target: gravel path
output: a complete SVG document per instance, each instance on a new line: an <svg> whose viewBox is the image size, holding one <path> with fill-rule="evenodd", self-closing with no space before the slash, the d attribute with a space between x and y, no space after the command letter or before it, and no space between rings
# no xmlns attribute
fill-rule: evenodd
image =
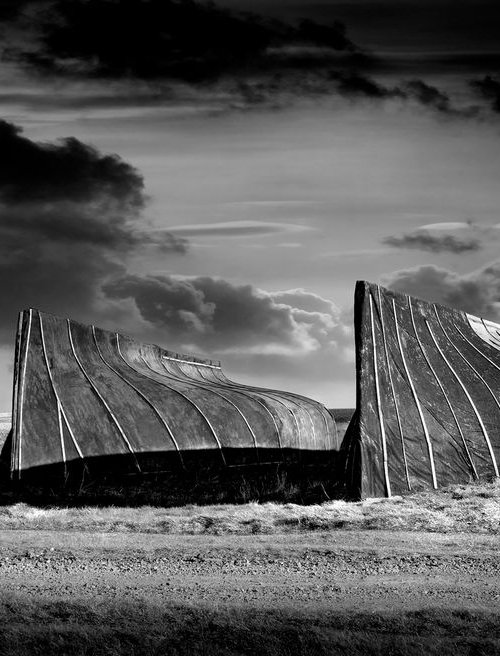
<svg viewBox="0 0 500 656"><path fill-rule="evenodd" d="M169 603L213 604L315 610L334 608L347 611L394 610L404 605L406 610L433 607L500 611L500 566L497 537L456 534L395 533L382 531L313 533L282 536L172 536L168 535L30 531L3 531L0 535L0 598L13 594L35 598L73 601L124 600Z"/></svg>

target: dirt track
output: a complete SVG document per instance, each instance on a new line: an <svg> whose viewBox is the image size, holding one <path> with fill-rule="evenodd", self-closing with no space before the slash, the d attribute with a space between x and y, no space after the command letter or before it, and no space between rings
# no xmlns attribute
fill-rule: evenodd
<svg viewBox="0 0 500 656"><path fill-rule="evenodd" d="M379 532L343 532L280 536L181 536L130 534L57 533L34 531L12 531L1 534L0 567L0 584L3 595L10 592L70 600L101 597L168 602L180 600L201 603L300 606L368 610L374 607L392 609L404 604L407 609L439 605L500 611L500 566L497 537Z"/></svg>

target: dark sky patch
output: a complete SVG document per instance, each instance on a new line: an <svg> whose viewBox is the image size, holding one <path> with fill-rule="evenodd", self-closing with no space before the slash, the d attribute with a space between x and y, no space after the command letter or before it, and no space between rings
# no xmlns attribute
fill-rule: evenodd
<svg viewBox="0 0 500 656"><path fill-rule="evenodd" d="M265 69L269 64L267 53L269 49L304 45L324 51L356 51L355 45L349 40L342 23L320 24L307 18L293 25L247 13L236 13L209 3L184 0L128 0L122 3L111 0L63 0L52 2L48 10L39 12L32 27L35 39L31 48L9 48L9 54L27 63L35 69L63 73L110 78L131 77L142 79L170 78L193 82L199 82L244 69Z"/></svg>
<svg viewBox="0 0 500 656"><path fill-rule="evenodd" d="M256 11L266 15L294 20L305 15L320 23L339 19L348 26L351 37L358 43L372 50L382 50L392 53L423 51L472 53L498 51L498 25L500 21L500 6L497 0L340 0L335 2L328 0L221 0L221 4L239 9Z"/></svg>
<svg viewBox="0 0 500 656"><path fill-rule="evenodd" d="M11 340L17 312L24 307L31 306L62 314L85 318L95 305L102 282L110 276L126 274L127 258L146 248L154 248L164 252L184 254L187 242L165 231L156 232L149 229L143 215L146 200L142 177L136 169L116 155L105 155L90 146L72 138L53 143L36 142L23 135L20 128L6 121L0 121L0 341Z"/></svg>

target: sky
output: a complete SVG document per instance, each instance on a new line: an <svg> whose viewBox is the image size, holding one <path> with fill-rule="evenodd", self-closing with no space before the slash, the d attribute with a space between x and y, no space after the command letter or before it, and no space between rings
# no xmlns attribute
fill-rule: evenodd
<svg viewBox="0 0 500 656"><path fill-rule="evenodd" d="M226 0L210 4L184 0L3 0L0 13L0 410L10 409L16 320L19 310L30 306L116 331L178 351L220 359L227 374L239 381L307 394L333 408L355 406L353 299L355 280L362 279L500 321L500 226L498 177L500 169L500 48L498 3L484 0L322 0Z"/></svg>

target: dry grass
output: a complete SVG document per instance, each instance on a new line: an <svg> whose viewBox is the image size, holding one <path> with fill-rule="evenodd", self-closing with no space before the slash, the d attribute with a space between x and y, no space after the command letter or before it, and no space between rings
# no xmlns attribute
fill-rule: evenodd
<svg viewBox="0 0 500 656"><path fill-rule="evenodd" d="M372 529L443 532L468 532L486 534L500 534L500 482L486 484L457 485L438 491L388 499L369 499L357 503L338 500L306 506L289 503L249 503L241 505L216 505L206 506L188 505L176 508L163 508L150 506L136 507L39 507L21 503L0 507L0 529L38 529L59 531L78 530L101 532L137 532L193 535L198 534L218 535L231 534L266 534L343 529Z"/></svg>

